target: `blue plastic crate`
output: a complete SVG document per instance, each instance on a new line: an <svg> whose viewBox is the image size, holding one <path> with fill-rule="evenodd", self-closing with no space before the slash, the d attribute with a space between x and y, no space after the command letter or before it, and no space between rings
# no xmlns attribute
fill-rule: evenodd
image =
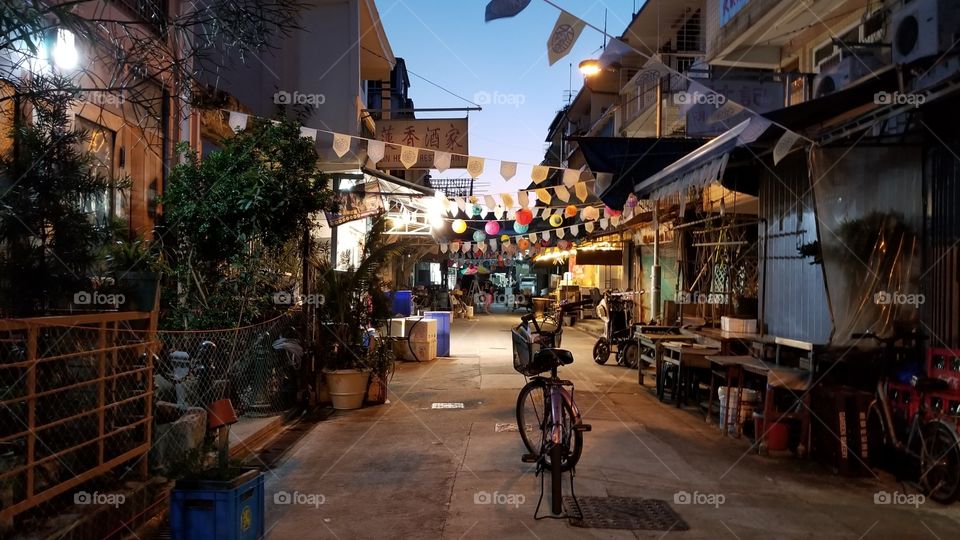
<svg viewBox="0 0 960 540"><path fill-rule="evenodd" d="M173 540L256 540L264 537L265 530L264 475L256 469L250 469L229 481L194 479L179 480L171 494L170 509L170 521Z"/></svg>
<svg viewBox="0 0 960 540"><path fill-rule="evenodd" d="M448 311L425 311L423 315L426 318L438 320L437 327L437 355L441 357L450 357L450 329L452 313Z"/></svg>
<svg viewBox="0 0 960 540"><path fill-rule="evenodd" d="M411 316L413 312L413 296L412 291L406 290L392 292L392 308L395 315L404 316Z"/></svg>

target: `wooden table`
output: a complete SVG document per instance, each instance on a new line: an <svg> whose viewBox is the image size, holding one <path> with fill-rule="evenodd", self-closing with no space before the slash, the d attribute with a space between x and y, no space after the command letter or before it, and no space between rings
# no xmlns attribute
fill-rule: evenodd
<svg viewBox="0 0 960 540"><path fill-rule="evenodd" d="M737 394L738 398L735 407L736 429L734 435L739 438L742 434L742 428L740 422L742 396L744 375L745 371L760 374L765 374L768 368L766 363L749 355L713 355L706 357L711 363L711 382L705 419L709 424L714 396L716 391L718 379L722 379L726 384L726 408L719 411L720 417L729 419L729 412L732 384L736 380ZM728 435L730 430L725 430L724 435Z"/></svg>
<svg viewBox="0 0 960 540"><path fill-rule="evenodd" d="M642 386L644 383L643 371L644 363L655 366L659 374L660 359L663 349L662 345L667 342L671 341L678 342L693 342L697 339L693 336L671 333L662 333L640 331L636 333L639 354L638 369L638 383Z"/></svg>
<svg viewBox="0 0 960 540"><path fill-rule="evenodd" d="M681 407L686 401L686 397L692 392L692 380L690 371L694 369L709 369L712 365L705 357L719 354L719 349L712 348L676 341L669 341L662 343L663 350L660 363L657 368L658 392L658 398L663 402L665 390L665 375L664 364L670 364L677 367L677 376L674 382L673 398L677 407Z"/></svg>

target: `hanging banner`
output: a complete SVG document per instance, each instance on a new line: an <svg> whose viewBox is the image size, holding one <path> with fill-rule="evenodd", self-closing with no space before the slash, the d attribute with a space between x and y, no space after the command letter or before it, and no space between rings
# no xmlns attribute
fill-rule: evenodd
<svg viewBox="0 0 960 540"><path fill-rule="evenodd" d="M419 156L419 151L417 148L406 146L401 147L400 161L404 168L409 169L417 163Z"/></svg>
<svg viewBox="0 0 960 540"><path fill-rule="evenodd" d="M570 227L569 228L571 235L576 236L579 234L579 225L574 225Z"/></svg>
<svg viewBox="0 0 960 540"><path fill-rule="evenodd" d="M545 204L550 204L552 199L548 191L544 188L536 189L537 198Z"/></svg>
<svg viewBox="0 0 960 540"><path fill-rule="evenodd" d="M519 208L528 208L529 204L529 199L527 191L522 191L517 194L518 204Z"/></svg>
<svg viewBox="0 0 960 540"><path fill-rule="evenodd" d="M300 127L300 138L307 138L316 141L318 131L316 129L305 127Z"/></svg>
<svg viewBox="0 0 960 540"><path fill-rule="evenodd" d="M530 0L491 0L487 5L485 11L485 22L489 22L493 20L515 16L529 5Z"/></svg>
<svg viewBox="0 0 960 540"><path fill-rule="evenodd" d="M379 166L382 170L398 169L402 167L400 145L418 148L420 150L417 162L409 168L420 169L436 168L442 170L449 168L466 168L468 149L468 119L464 118L454 119L412 119L378 120L376 124L377 130L376 139L387 144L385 154ZM434 153L447 153L451 163L442 169L436 162Z"/></svg>
<svg viewBox="0 0 960 540"><path fill-rule="evenodd" d="M513 197L507 193L503 193L501 196L501 200L504 208L508 210L513 208L514 204Z"/></svg>
<svg viewBox="0 0 960 540"><path fill-rule="evenodd" d="M439 245L440 249L440 253L447 253L449 247L447 243L442 243Z"/></svg>
<svg viewBox="0 0 960 540"><path fill-rule="evenodd" d="M373 216L383 212L383 203L380 195L378 182L368 182L361 186L355 186L351 192L338 192L339 208L337 213L326 213L327 223L332 227L348 222Z"/></svg>
<svg viewBox="0 0 960 540"><path fill-rule="evenodd" d="M566 229L564 228L558 228L556 232L558 238L563 239L566 235Z"/></svg>
<svg viewBox="0 0 960 540"><path fill-rule="evenodd" d="M230 127L233 131L241 131L245 129L247 125L248 119L248 115L238 112L230 112L229 115L228 123Z"/></svg>
<svg viewBox="0 0 960 540"><path fill-rule="evenodd" d="M500 173L504 180L508 181L515 176L517 169L517 163L504 161L501 162Z"/></svg>
<svg viewBox="0 0 960 540"><path fill-rule="evenodd" d="M565 202L569 202L570 198L570 194L566 187L562 186L558 186L555 190L555 194L561 201Z"/></svg>
<svg viewBox="0 0 960 540"><path fill-rule="evenodd" d="M585 26L585 22L565 11L561 10L560 14L548 39L547 44L549 63L551 66L564 57L570 52L580 35Z"/></svg>
<svg viewBox="0 0 960 540"><path fill-rule="evenodd" d="M462 245L462 252L465 253L469 253L471 250L471 242L463 242Z"/></svg>
<svg viewBox="0 0 960 540"><path fill-rule="evenodd" d="M385 147L384 143L381 141L369 140L367 143L367 157L369 161L373 163L374 167L384 157Z"/></svg>
<svg viewBox="0 0 960 540"><path fill-rule="evenodd" d="M577 197L581 202L585 202L588 197L588 192L586 183L578 183L575 188L575 192Z"/></svg>
<svg viewBox="0 0 960 540"><path fill-rule="evenodd" d="M342 157L349 151L352 138L348 135L336 133L333 137L332 147L337 157Z"/></svg>
<svg viewBox="0 0 960 540"><path fill-rule="evenodd" d="M537 165L532 168L531 175L531 180L538 184L543 182L547 177L549 173L549 167Z"/></svg>
<svg viewBox="0 0 960 540"><path fill-rule="evenodd" d="M434 162L433 167L441 172L445 171L450 168L451 160L451 154L446 152L434 152Z"/></svg>
<svg viewBox="0 0 960 540"><path fill-rule="evenodd" d="M484 158L480 157L470 156L467 159L467 163L466 168L469 175L473 178L475 178L481 175L484 169Z"/></svg>
<svg viewBox="0 0 960 540"><path fill-rule="evenodd" d="M563 185L569 188L574 186L580 181L581 171L573 169L564 169L562 177L562 181Z"/></svg>
<svg viewBox="0 0 960 540"><path fill-rule="evenodd" d="M591 233L594 231L595 227L594 222L591 221L584 224L584 227L587 233Z"/></svg>
<svg viewBox="0 0 960 540"><path fill-rule="evenodd" d="M491 211L495 209L497 205L492 195L485 195L484 198L484 203L487 208L487 209Z"/></svg>
<svg viewBox="0 0 960 540"><path fill-rule="evenodd" d="M780 138L775 146L773 153L773 161L776 166L790 151L800 138L800 135L794 132L787 130Z"/></svg>

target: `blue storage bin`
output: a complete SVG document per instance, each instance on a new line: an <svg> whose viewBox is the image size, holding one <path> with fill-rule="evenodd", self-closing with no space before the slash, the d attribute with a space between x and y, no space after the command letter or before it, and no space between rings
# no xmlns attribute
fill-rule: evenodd
<svg viewBox="0 0 960 540"><path fill-rule="evenodd" d="M227 481L196 479L179 479L171 494L170 507L170 522L173 540L257 540L263 538L265 533L264 475L257 469L249 469Z"/></svg>
<svg viewBox="0 0 960 540"><path fill-rule="evenodd" d="M392 307L395 315L404 316L411 316L413 312L413 298L412 291L407 290L405 291L396 291L392 293Z"/></svg>
<svg viewBox="0 0 960 540"><path fill-rule="evenodd" d="M448 311L424 311L424 318L437 319L437 355L441 357L446 357L450 356L450 336L452 313Z"/></svg>

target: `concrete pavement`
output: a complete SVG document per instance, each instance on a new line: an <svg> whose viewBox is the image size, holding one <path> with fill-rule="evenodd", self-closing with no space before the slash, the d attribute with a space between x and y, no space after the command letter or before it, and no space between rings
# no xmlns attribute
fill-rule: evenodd
<svg viewBox="0 0 960 540"><path fill-rule="evenodd" d="M300 441L281 464L266 477L268 538L661 538L664 532L573 528L564 520L533 520L541 485L531 466L519 461L524 450L517 432L503 429L515 422L516 395L526 380L512 369L510 330L519 315L480 315L476 321L454 321L451 357L421 364L399 364L387 405L334 414ZM576 382L575 398L593 432L585 433L584 451L575 480L576 495L627 496L665 499L688 524L690 531L665 533L674 538L951 538L960 527L960 503L947 508L928 501L918 507L900 504L873 504L877 491L913 493L887 477L851 479L834 475L809 460L760 457L750 452L747 441L725 438L698 413L659 403L649 389L637 385L635 372L614 365L598 366L589 359L594 338L575 329L566 329L562 346L573 351L578 362L561 370L563 376ZM723 504L673 504L676 493L687 492L693 499ZM463 409L433 409L433 403L463 403ZM547 495L541 513L549 506Z"/></svg>

